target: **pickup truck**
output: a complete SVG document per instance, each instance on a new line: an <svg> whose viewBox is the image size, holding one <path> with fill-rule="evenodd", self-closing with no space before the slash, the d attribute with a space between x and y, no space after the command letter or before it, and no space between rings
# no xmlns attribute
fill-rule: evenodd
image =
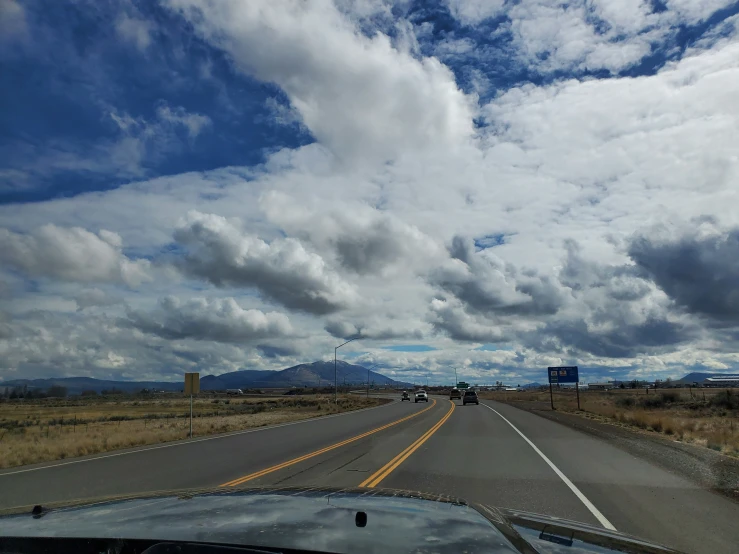
<svg viewBox="0 0 739 554"><path fill-rule="evenodd" d="M423 390L418 390L420 391L416 391L414 400L416 403L420 401L423 401L427 402L429 401L427 393Z"/></svg>

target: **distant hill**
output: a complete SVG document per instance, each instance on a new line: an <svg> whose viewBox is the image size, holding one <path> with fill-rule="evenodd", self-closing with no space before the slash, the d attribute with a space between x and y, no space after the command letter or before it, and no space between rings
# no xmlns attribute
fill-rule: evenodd
<svg viewBox="0 0 739 554"><path fill-rule="evenodd" d="M707 378L719 374L715 373L693 372L686 375L680 379L675 381L675 383L688 384L695 383L693 382L701 383Z"/></svg>
<svg viewBox="0 0 739 554"><path fill-rule="evenodd" d="M317 361L309 364L300 364L275 373L267 378L269 383L280 383L272 386L316 386L334 383L334 362ZM337 361L336 372L339 384L355 385L366 384L368 375L367 369L361 366L352 364L342 361ZM378 385L392 385L405 386L409 384L396 381L370 370L369 375L370 381Z"/></svg>
<svg viewBox="0 0 739 554"><path fill-rule="evenodd" d="M333 385L334 381L334 362L317 361L309 364L302 364L281 370L245 370L227 373L216 376L208 375L201 377L201 390L223 390L231 388L279 388L297 386L319 387ZM126 392L135 392L145 388L169 391L179 391L183 389L183 383L179 381L125 381L103 380L87 377L70 377L66 378L31 379L16 379L0 383L0 387L26 386L36 390L47 390L54 385L66 387L69 394L78 394L86 390L100 391L115 389ZM367 368L341 361L337 363L338 384L356 385L367 384ZM370 381L378 385L409 386L408 383L398 382L378 373L369 371Z"/></svg>
<svg viewBox="0 0 739 554"><path fill-rule="evenodd" d="M217 376L209 375L200 378L201 390L221 390L233 388L249 388L261 386L267 386L260 383L271 375L276 372L273 370L243 370L222 374Z"/></svg>
<svg viewBox="0 0 739 554"><path fill-rule="evenodd" d="M125 381L103 380L86 377L69 377L67 378L29 379L17 379L0 383L2 387L26 386L31 389L46 390L53 386L59 386L66 387L69 394L79 394L83 391L90 390L100 391L115 389L126 392L135 392L145 388L170 391L180 391L183 387L183 383L177 382L161 381Z"/></svg>

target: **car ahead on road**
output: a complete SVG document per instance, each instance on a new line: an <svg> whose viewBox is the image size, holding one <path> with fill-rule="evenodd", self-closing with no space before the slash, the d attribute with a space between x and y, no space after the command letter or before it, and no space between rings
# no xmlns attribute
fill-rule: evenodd
<svg viewBox="0 0 739 554"><path fill-rule="evenodd" d="M244 394L242 390L240 389L227 389L226 391L227 395L242 395Z"/></svg>
<svg viewBox="0 0 739 554"><path fill-rule="evenodd" d="M407 391L403 391L401 399L401 401L405 401L406 400L410 401L410 396L408 392Z"/></svg>
<svg viewBox="0 0 739 554"><path fill-rule="evenodd" d="M462 395L460 389L456 388L452 388L450 394L450 400L457 399L461 399Z"/></svg>
<svg viewBox="0 0 739 554"><path fill-rule="evenodd" d="M82 554L104 552L155 554L185 553L192 554L250 554L256 552L396 553L420 550L442 553L474 552L519 553L672 553L676 551L614 531L553 517L471 503L449 497L396 490L362 489L282 488L217 489L173 491L81 502L11 509L0 514L0 551L17 553L66 552Z"/></svg>
<svg viewBox="0 0 739 554"><path fill-rule="evenodd" d="M479 405L479 399L477 395L476 391L467 389L464 393L464 395L462 400L464 405L472 403Z"/></svg>
<svg viewBox="0 0 739 554"><path fill-rule="evenodd" d="M416 391L414 399L415 402L423 401L427 402L429 401L428 396L428 394L423 390L418 390L420 391Z"/></svg>

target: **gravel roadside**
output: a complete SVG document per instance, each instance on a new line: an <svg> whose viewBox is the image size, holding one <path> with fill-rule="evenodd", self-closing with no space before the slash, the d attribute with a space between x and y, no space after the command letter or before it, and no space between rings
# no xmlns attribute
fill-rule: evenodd
<svg viewBox="0 0 739 554"><path fill-rule="evenodd" d="M510 405L560 423L608 442L617 447L667 470L693 481L703 487L711 489L739 502L739 459L727 456L706 448L673 440L655 433L633 429L589 419L586 414L581 415L558 411L554 411L538 402L511 402Z"/></svg>

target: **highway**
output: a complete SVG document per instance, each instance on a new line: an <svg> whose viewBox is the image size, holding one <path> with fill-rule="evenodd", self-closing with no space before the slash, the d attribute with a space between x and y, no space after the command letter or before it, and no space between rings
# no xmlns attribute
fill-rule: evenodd
<svg viewBox="0 0 739 554"><path fill-rule="evenodd" d="M616 448L606 442L512 406L491 401L465 406L442 397L433 397L430 403L395 403L351 413L229 434L8 470L0 472L0 508L82 498L191 487L271 485L295 486L387 487L450 495L496 506L542 513L616 529L688 552L736 552L739 541L739 504Z"/></svg>

